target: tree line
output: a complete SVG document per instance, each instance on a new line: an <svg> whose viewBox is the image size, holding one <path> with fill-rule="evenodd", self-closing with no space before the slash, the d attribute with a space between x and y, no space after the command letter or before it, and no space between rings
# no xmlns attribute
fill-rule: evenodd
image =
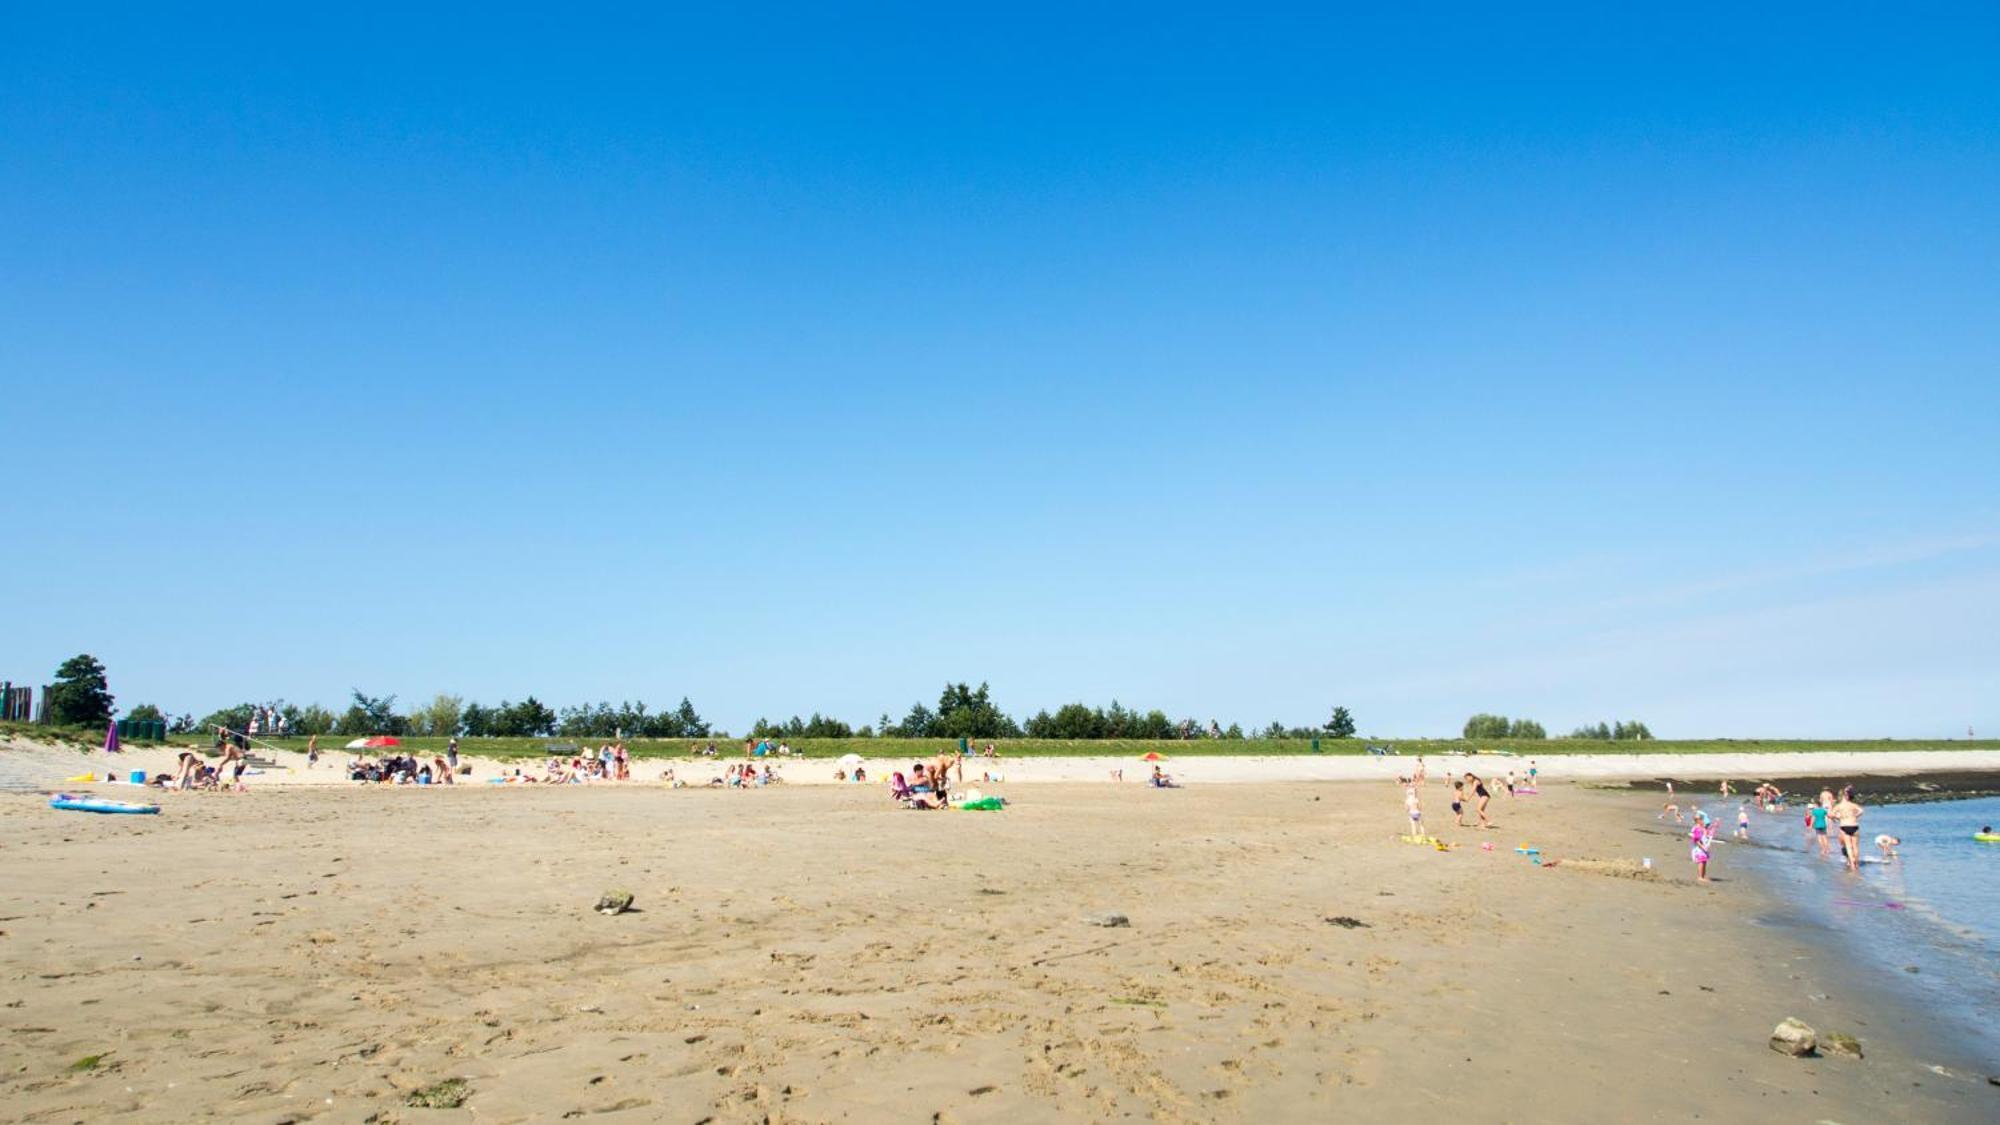
<svg viewBox="0 0 2000 1125"><path fill-rule="evenodd" d="M396 695L373 697L356 688L345 710L337 713L316 704L244 703L218 710L197 721L191 715L169 716L152 703L133 706L127 717L167 722L176 733L224 727L244 732L256 717L279 715L288 732L300 735L403 735L445 737L702 738L729 736L704 719L685 696L675 708L653 712L644 701L603 702L553 709L531 695L516 703L504 699L491 707L444 692L416 707L398 708ZM1115 699L1107 708L1073 702L1017 722L992 700L989 684L946 683L934 707L918 700L899 721L884 712L877 723L857 727L821 714L775 721L760 717L749 731L753 737L840 738L1046 739L1050 740L1295 739L1356 737L1357 724L1346 706L1334 707L1328 720L1316 726L1289 726L1279 720L1246 733L1240 725L1171 718L1164 710L1128 708ZM50 717L60 725L100 726L116 714L105 666L94 657L83 653L61 664L49 692ZM1462 736L1469 740L1540 740L1548 737L1542 723L1482 712L1466 719ZM1651 740L1654 735L1637 720L1579 725L1566 738L1604 741Z"/></svg>
<svg viewBox="0 0 2000 1125"><path fill-rule="evenodd" d="M1468 740L1542 740L1548 737L1542 724L1532 719L1520 718L1511 719L1503 715L1480 713L1472 716L1464 724L1463 737ZM1654 737L1644 723L1636 721L1621 721L1614 724L1599 723L1592 725L1586 724L1575 729L1565 738L1591 740L1649 740Z"/></svg>
<svg viewBox="0 0 2000 1125"><path fill-rule="evenodd" d="M704 738L716 733L685 696L676 708L654 712L643 701L605 702L553 709L531 695L517 703L504 700L490 706L441 692L426 704L398 710L396 695L376 697L354 688L348 708L338 714L318 705L297 706L280 701L264 704L244 703L215 711L197 721L185 717L175 721L176 729L207 730L219 726L238 731L247 730L254 718L274 713L283 719L286 732L298 735L372 735L458 737L521 737L558 736L595 739L628 738Z"/></svg>

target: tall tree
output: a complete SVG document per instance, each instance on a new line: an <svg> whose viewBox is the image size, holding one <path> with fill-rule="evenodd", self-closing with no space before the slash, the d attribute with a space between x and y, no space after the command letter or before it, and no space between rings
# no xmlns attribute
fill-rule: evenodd
<svg viewBox="0 0 2000 1125"><path fill-rule="evenodd" d="M56 724L92 726L104 725L113 716L115 700L109 689L104 665L91 655L81 654L64 662L56 671L56 677L48 692L49 715Z"/></svg>
<svg viewBox="0 0 2000 1125"><path fill-rule="evenodd" d="M1348 709L1343 706L1336 706L1326 726L1327 735L1337 739L1353 738L1357 729L1356 724Z"/></svg>

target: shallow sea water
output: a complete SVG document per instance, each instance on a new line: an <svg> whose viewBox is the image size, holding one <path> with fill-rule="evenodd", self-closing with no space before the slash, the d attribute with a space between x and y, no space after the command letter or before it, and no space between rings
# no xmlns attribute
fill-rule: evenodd
<svg viewBox="0 0 2000 1125"><path fill-rule="evenodd" d="M1972 836L1984 825L2000 826L2000 797L1870 806L1861 825L1864 862L1858 875L1845 870L1835 832L1830 857L1820 857L1816 838L1803 827L1803 807L1795 805L1782 814L1750 813L1753 848L1722 846L1717 857L1718 875L1739 863L1759 873L1809 925L1843 946L1885 983L1957 1031L1951 1038L1972 1048L1974 1063L2000 1071L2000 1032L1992 1027L1992 1014L2000 1011L2000 844L1976 842ZM1735 829L1736 801L1706 805L1726 834ZM1884 858L1874 839L1884 833L1901 839L1896 858Z"/></svg>

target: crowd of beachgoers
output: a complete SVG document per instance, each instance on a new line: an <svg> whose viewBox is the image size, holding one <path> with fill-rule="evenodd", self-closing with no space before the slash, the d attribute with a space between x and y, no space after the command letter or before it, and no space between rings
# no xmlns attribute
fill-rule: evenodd
<svg viewBox="0 0 2000 1125"><path fill-rule="evenodd" d="M1836 838L1840 857L1850 871L1858 871L1863 860L1860 823L1866 809L1856 800L1854 786L1844 785L1836 792L1827 786L1808 805L1802 817L1806 831L1822 856L1833 856ZM1471 770L1446 776L1455 827L1494 830L1490 807L1494 794L1504 794L1509 798L1538 795L1539 766L1531 759L1523 771L1510 767L1504 774L1487 777ZM1686 827L1690 859L1699 883L1707 884L1718 832L1717 820L1690 800L1685 811L1671 780L1664 781L1666 799L1656 819ZM1449 847L1426 830L1423 808L1423 788L1428 778L1426 762L1419 756L1412 773L1398 775L1397 784L1403 794L1406 827L1399 834L1403 840ZM1787 796L1779 786L1767 781L1758 783L1748 798L1737 801L1734 839L1746 841L1751 837L1751 805L1768 815L1787 811ZM1901 840L1884 833L1873 841L1884 859L1894 859ZM1736 784L1725 778L1718 783L1718 798L1725 803L1737 794Z"/></svg>

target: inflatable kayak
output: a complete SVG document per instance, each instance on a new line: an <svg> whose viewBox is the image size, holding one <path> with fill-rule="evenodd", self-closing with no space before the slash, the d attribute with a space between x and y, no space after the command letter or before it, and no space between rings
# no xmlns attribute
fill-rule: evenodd
<svg viewBox="0 0 2000 1125"><path fill-rule="evenodd" d="M67 794L55 794L50 801L50 807L59 810L114 814L157 814L161 811L158 805L143 804Z"/></svg>

